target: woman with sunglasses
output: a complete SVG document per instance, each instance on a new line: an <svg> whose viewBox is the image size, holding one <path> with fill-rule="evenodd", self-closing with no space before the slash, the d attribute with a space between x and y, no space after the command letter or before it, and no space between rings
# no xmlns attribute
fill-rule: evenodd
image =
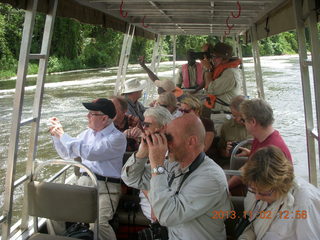
<svg viewBox="0 0 320 240"><path fill-rule="evenodd" d="M205 147L204 151L207 152L212 145L215 135L214 124L212 120L208 118L205 118L201 117L202 104L201 103L196 97L189 95L181 100L180 104L179 111L183 113L189 113L191 112L198 116L201 120L204 126L206 131L205 140Z"/></svg>
<svg viewBox="0 0 320 240"><path fill-rule="evenodd" d="M280 149L274 146L268 146L259 150L253 154L243 169L243 177L244 181L248 187L248 192L244 204L244 214L249 221L247 226L239 239L260 239L267 240L286 239L290 240L299 239L319 239L320 233L319 223L320 221L320 190L304 180L299 178L295 178L292 164L286 158Z"/></svg>

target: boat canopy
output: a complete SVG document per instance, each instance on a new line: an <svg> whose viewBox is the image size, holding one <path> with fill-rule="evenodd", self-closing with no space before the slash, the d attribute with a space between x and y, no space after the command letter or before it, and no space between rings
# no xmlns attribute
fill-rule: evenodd
<svg viewBox="0 0 320 240"><path fill-rule="evenodd" d="M252 26L256 26L258 40L282 32L292 30L296 28L293 7L293 1L289 0L217 0L213 1L207 0L159 0L155 1L135 0L64 0L58 2L57 12L57 16L72 18L79 20L81 22L91 24L97 24L117 30L125 33L129 24L136 26L135 35L151 39L155 39L155 34L164 35L200 35L229 36L242 35L249 36L248 32ZM0 0L0 2L8 3L15 7L25 9L27 8L27 0ZM38 11L47 13L49 8L49 0L41 0L38 4ZM307 16L309 14L306 5L307 1L303 1L303 15ZM317 12L320 13L320 5L319 1L314 0Z"/></svg>

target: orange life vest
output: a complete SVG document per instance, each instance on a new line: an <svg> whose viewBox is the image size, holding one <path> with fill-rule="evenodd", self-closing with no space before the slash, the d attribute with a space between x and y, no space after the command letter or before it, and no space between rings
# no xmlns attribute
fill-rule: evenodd
<svg viewBox="0 0 320 240"><path fill-rule="evenodd" d="M225 69L230 68L236 68L241 64L241 60L239 59L237 59L226 63L220 64L214 68L213 76L213 80L214 80L219 77L220 77L220 76L223 72Z"/></svg>

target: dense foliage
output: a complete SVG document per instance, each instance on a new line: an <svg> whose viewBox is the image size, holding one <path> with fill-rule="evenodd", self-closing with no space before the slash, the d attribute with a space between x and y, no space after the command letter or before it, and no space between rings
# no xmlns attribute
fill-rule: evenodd
<svg viewBox="0 0 320 240"><path fill-rule="evenodd" d="M122 46L123 34L115 31L97 26L83 24L71 19L57 18L55 24L48 68L48 72L53 72L77 69L104 67L117 66ZM16 74L24 16L23 11L15 9L8 5L0 4L0 79L5 79ZM297 53L298 47L295 32L287 32L259 41L261 55L276 55ZM219 41L219 38L211 36L178 36L176 40L176 46L177 60L185 60L186 49L193 49L196 51L200 51L203 44L207 42L215 43ZM153 41L138 37L135 37L132 46L132 50L130 58L130 63L136 63L138 55L145 55L147 63L151 60L153 48ZM33 39L31 47L31 52L36 53L40 51L44 21L44 15L39 14L36 18ZM162 52L164 55L171 54L173 50L173 36L165 36L163 39ZM242 43L243 56L251 56L251 45ZM29 74L37 73L37 63L32 61L29 67ZM232 39L224 40L232 44ZM171 59L167 56L164 60Z"/></svg>

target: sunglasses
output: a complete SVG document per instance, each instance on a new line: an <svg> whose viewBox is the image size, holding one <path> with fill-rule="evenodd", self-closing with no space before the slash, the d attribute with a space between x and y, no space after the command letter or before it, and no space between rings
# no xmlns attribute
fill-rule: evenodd
<svg viewBox="0 0 320 240"><path fill-rule="evenodd" d="M143 122L141 123L142 127L147 128L148 128L153 124L149 122Z"/></svg>
<svg viewBox="0 0 320 240"><path fill-rule="evenodd" d="M159 104L159 106L166 108L169 106L164 104Z"/></svg>
<svg viewBox="0 0 320 240"><path fill-rule="evenodd" d="M252 189L253 188L247 187L248 192L252 192L251 193L256 195L257 194L261 195L259 196L267 197L271 196L274 191L274 189L269 190L271 191L263 192L257 192Z"/></svg>
<svg viewBox="0 0 320 240"><path fill-rule="evenodd" d="M91 116L102 116L106 114L101 114L89 112L88 115Z"/></svg>
<svg viewBox="0 0 320 240"><path fill-rule="evenodd" d="M184 113L189 113L193 110L189 109L180 109L178 110Z"/></svg>

